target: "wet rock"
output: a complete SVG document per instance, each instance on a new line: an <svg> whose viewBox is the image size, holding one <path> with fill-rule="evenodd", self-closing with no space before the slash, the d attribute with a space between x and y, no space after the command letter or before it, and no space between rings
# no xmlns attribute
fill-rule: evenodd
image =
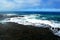
<svg viewBox="0 0 60 40"><path fill-rule="evenodd" d="M37 27L29 25L23 25L15 23L9 22L8 23L0 24L0 29L1 27L0 31L1 29L0 34L0 40L60 40L60 37L57 36L53 34L51 30L47 27L48 28Z"/></svg>

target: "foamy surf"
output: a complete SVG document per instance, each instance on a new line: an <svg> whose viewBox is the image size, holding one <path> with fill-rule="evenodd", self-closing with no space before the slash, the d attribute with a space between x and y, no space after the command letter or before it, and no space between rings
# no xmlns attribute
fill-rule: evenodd
<svg viewBox="0 0 60 40"><path fill-rule="evenodd" d="M23 17L18 17L20 16L14 17L12 17L8 18L8 17L0 21L2 23L10 22L14 22L19 24L28 25L32 25L37 27L41 27L45 28L46 27L50 27L48 25L52 26L51 27L50 30L52 30L54 34L60 36L59 32L60 33L60 31L59 31L56 29L54 28L60 28L60 22L58 23L57 23L53 20L48 20L36 19L38 18L43 15L37 14L32 14L30 15L19 15L21 16L25 16ZM10 14L6 14L5 15L9 16L18 15L16 14L12 14L14 15ZM44 19L45 19L45 17L41 17ZM45 24L45 25L44 26L44 24ZM55 29L52 29L53 28Z"/></svg>
<svg viewBox="0 0 60 40"><path fill-rule="evenodd" d="M52 20L48 20L36 19L38 17L42 15L39 14L36 14L32 15L21 15L25 17L18 17L6 18L0 22L3 22L1 23L6 22L15 22L19 24L21 24L28 25L32 24L36 25L37 24L42 24L40 23L45 24L47 24L51 26L56 28L56 27L60 28L59 25L60 27L60 23L56 23ZM6 14L11 16L12 14ZM13 15L17 15L15 14L13 14ZM27 23L28 24L26 24L26 23Z"/></svg>

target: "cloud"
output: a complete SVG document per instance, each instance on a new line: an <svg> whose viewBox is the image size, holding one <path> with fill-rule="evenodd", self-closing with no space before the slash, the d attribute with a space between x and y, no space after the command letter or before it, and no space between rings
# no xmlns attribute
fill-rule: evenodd
<svg viewBox="0 0 60 40"><path fill-rule="evenodd" d="M9 11L11 11L16 10L14 11L19 10L17 11L24 10L34 10L39 9L37 10L41 9L39 10L44 9L44 10L47 9L60 9L60 0L0 0L0 11L6 11L4 10Z"/></svg>
<svg viewBox="0 0 60 40"><path fill-rule="evenodd" d="M14 8L15 4L13 2L9 2L6 0L0 0L0 10L9 10L13 8Z"/></svg>
<svg viewBox="0 0 60 40"><path fill-rule="evenodd" d="M0 0L0 10L18 10L23 9L34 8L34 7L37 8L39 7L36 7L40 5L40 1L38 0Z"/></svg>

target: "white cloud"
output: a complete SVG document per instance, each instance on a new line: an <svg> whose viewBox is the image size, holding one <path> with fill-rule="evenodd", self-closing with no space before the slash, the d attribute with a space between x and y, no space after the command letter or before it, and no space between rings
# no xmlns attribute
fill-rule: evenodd
<svg viewBox="0 0 60 40"><path fill-rule="evenodd" d="M11 2L7 2L6 0L1 0L0 3L0 7L1 9L0 10L10 10L10 9L14 8L15 4Z"/></svg>
<svg viewBox="0 0 60 40"><path fill-rule="evenodd" d="M26 10L24 9L28 10L31 9L29 10L36 9L48 9L46 8L50 9L54 8L52 9L60 8L60 5L58 8L58 3L60 3L60 0L0 0L0 9L1 11L5 10L3 11L8 10L9 12L9 10L13 11L11 10ZM57 6L56 7L56 5L57 5Z"/></svg>
<svg viewBox="0 0 60 40"><path fill-rule="evenodd" d="M0 10L18 10L26 8L32 8L36 6L39 6L40 1L38 0L10 0L12 1L8 0L0 0Z"/></svg>

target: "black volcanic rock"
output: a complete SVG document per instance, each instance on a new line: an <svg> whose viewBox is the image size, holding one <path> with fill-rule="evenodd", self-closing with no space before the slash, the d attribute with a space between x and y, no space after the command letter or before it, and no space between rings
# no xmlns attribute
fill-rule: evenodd
<svg viewBox="0 0 60 40"><path fill-rule="evenodd" d="M4 17L1 13L0 15L0 19L1 21Z"/></svg>
<svg viewBox="0 0 60 40"><path fill-rule="evenodd" d="M0 24L0 40L60 40L60 37L54 35L50 29L49 31L49 28L36 27L35 26L27 25L23 25L15 23L10 22L8 23Z"/></svg>
<svg viewBox="0 0 60 40"><path fill-rule="evenodd" d="M20 15L15 15L13 16L4 16L7 18L18 17L25 17Z"/></svg>
<svg viewBox="0 0 60 40"><path fill-rule="evenodd" d="M18 17L25 17L22 15L12 15L8 16L7 14L0 14L0 20L7 18Z"/></svg>

